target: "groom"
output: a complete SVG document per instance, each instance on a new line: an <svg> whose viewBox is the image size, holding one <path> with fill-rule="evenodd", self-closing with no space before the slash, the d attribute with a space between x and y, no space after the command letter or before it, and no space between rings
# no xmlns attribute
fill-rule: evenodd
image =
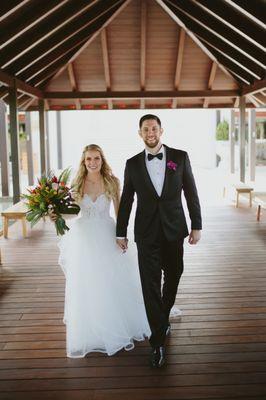
<svg viewBox="0 0 266 400"><path fill-rule="evenodd" d="M152 349L150 360L151 367L160 368L165 362L165 340L170 331L169 315L175 300L179 281L183 271L183 242L188 233L185 217L181 201L181 194L183 189L187 204L191 221L191 230L188 240L190 244L196 244L200 239L201 231L201 214L198 196L187 152L171 148L161 143L161 137L163 132L160 119L156 115L148 114L142 117L139 122L139 134L145 145L145 150L128 160L126 164L123 190L117 220L117 243L125 252L127 248L127 228L135 192L137 196L137 206L134 231L138 252L139 268L146 311L151 331L150 342ZM164 274L164 283L161 291L161 286L162 270Z"/></svg>

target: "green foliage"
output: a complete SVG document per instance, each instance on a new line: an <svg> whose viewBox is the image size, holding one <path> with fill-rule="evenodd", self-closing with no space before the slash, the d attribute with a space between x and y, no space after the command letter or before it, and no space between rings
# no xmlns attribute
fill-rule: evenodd
<svg viewBox="0 0 266 400"><path fill-rule="evenodd" d="M229 125L227 121L225 120L224 120L218 124L216 130L216 140L228 140L229 138Z"/></svg>

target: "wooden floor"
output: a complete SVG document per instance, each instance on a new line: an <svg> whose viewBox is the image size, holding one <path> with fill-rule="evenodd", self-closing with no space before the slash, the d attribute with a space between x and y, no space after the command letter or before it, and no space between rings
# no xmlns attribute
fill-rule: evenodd
<svg viewBox="0 0 266 400"><path fill-rule="evenodd" d="M0 399L35 399L115 400L162 399L249 399L266 399L266 219L264 214L260 223L256 222L255 211L244 206L238 209L228 206L205 209L203 239L198 246L186 246L186 266L176 303L183 311L182 319L172 319L172 333L167 346L168 364L164 370L153 371L146 365L150 348L147 342L138 344L132 352L123 351L112 357L94 353L83 359L67 359L65 355L65 328L62 322L64 298L64 277L57 263L58 253L55 234L49 222L42 223L31 232L28 239L22 239L19 225L14 225L10 230L10 239L0 239L4 265L0 277L1 290L0 327Z"/></svg>

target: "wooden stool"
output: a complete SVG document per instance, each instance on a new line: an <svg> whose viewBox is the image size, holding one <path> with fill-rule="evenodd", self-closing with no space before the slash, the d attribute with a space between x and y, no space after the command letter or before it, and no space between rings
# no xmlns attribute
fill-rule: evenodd
<svg viewBox="0 0 266 400"><path fill-rule="evenodd" d="M21 201L11 206L5 210L1 212L1 214L3 218L3 234L6 239L8 236L8 223L9 219L17 220L21 220L22 224L22 229L23 237L25 238L27 234L26 223L26 216L27 208L24 202L22 201Z"/></svg>
<svg viewBox="0 0 266 400"><path fill-rule="evenodd" d="M252 191L255 190L251 187L244 185L234 185L234 187L236 191L236 207L240 206L239 205L239 197L240 193L248 193L249 195L249 206L252 207Z"/></svg>

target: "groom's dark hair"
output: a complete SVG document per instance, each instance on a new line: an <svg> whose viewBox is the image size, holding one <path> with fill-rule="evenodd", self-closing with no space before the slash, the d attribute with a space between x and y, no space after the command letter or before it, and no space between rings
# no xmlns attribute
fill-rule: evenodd
<svg viewBox="0 0 266 400"><path fill-rule="evenodd" d="M139 121L139 127L140 129L142 125L145 120L149 120L152 119L156 120L160 127L161 127L161 122L158 116L151 114L147 114L143 116L142 116Z"/></svg>

